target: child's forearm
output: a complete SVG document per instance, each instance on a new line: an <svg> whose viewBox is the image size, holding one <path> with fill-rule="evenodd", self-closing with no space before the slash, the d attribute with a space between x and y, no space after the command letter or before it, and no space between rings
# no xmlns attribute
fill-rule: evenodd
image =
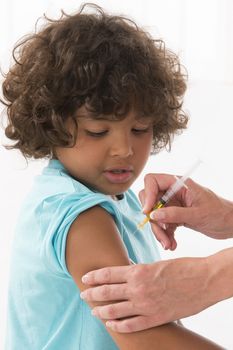
<svg viewBox="0 0 233 350"><path fill-rule="evenodd" d="M127 350L132 349L137 350L151 350L155 349L162 350L172 349L187 350L223 350L222 347L203 337L181 326L171 323L165 325L133 333L124 334L111 332L110 333L115 341L121 350Z"/></svg>

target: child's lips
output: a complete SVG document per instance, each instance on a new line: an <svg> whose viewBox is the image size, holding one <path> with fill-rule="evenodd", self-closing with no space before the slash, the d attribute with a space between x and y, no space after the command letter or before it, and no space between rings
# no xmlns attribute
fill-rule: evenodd
<svg viewBox="0 0 233 350"><path fill-rule="evenodd" d="M132 177L133 176L133 172L132 169L129 169L124 168L120 169L113 169L105 170L103 174L106 177L109 182L114 183L125 183L129 181Z"/></svg>

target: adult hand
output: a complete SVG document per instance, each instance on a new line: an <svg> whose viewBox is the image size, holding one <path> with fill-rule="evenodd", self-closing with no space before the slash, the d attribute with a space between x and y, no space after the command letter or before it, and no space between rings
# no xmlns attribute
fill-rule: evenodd
<svg viewBox="0 0 233 350"><path fill-rule="evenodd" d="M84 292L83 297L88 299L109 302L109 305L100 306L93 311L98 317L112 321L106 325L111 326L113 330L121 332L130 332L140 330L192 315L219 301L233 296L233 287L232 283L233 273L233 247L206 258L185 258L163 261L153 264L106 268L88 273L83 279L83 283L100 286L88 289ZM213 238L223 239L233 237L233 203L218 196L208 189L201 186L190 179L186 181L189 188L182 188L167 206L154 212L156 221L151 221L152 228L157 238L167 249L174 249L176 245L174 234L177 225L183 225L203 233ZM172 175L150 174L145 177L145 189L139 194L144 207L144 212L148 213L161 196L175 181ZM166 225L165 230L160 226Z"/></svg>
<svg viewBox="0 0 233 350"><path fill-rule="evenodd" d="M161 243L164 248L174 250L176 247L176 242L174 236L175 231L177 227L182 225L202 233L212 238L223 239L233 237L233 203L216 195L216 194L207 188L201 186L189 178L186 183L188 188L183 187L173 198L166 207L155 210L151 216L151 223L152 229L156 237ZM150 212L154 205L168 188L174 183L175 179L173 175L161 174L149 174L145 176L145 188L140 192L139 196L143 206L143 211L145 214Z"/></svg>
<svg viewBox="0 0 233 350"><path fill-rule="evenodd" d="M106 301L111 304L95 307L93 310L93 314L102 319L109 320L106 325L119 332L132 332L156 326L195 314L220 301L233 296L233 286L232 282L233 276L233 248L228 248L208 257L202 258L183 258L161 261L156 263L150 264L113 267L109 267L90 272L84 276L82 280L84 284L88 284L93 287L80 294L82 298L92 301Z"/></svg>
<svg viewBox="0 0 233 350"><path fill-rule="evenodd" d="M103 285L88 289L81 293L81 297L88 301L115 301L108 305L95 307L92 311L93 315L105 320L109 320L105 325L118 332L132 332L156 326L194 314L199 312L217 301L212 294L208 284L210 275L208 258L179 258L150 264L105 268L90 272L83 277L83 283L94 285L104 284ZM129 318L124 317L133 316Z"/></svg>

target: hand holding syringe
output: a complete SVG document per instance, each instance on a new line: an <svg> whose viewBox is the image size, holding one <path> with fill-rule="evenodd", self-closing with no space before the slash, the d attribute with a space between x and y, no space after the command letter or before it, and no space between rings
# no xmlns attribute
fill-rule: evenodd
<svg viewBox="0 0 233 350"><path fill-rule="evenodd" d="M150 214L157 209L161 208L170 201L173 196L184 186L185 186L185 182L187 179L199 165L201 162L201 160L197 160L187 172L180 178L176 177L176 181L174 183L166 192L155 205L152 210L148 213L146 217L142 222L138 224L138 228L143 228L143 227L146 223L150 221Z"/></svg>

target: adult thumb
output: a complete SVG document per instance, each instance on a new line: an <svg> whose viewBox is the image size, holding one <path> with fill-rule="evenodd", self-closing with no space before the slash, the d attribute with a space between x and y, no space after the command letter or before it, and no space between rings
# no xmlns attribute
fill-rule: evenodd
<svg viewBox="0 0 233 350"><path fill-rule="evenodd" d="M167 223L167 224L171 223L176 224L191 224L193 221L194 216L195 218L194 208L173 207L171 206L172 207L160 208L162 209L157 209L150 214L150 218L153 220L163 223Z"/></svg>

